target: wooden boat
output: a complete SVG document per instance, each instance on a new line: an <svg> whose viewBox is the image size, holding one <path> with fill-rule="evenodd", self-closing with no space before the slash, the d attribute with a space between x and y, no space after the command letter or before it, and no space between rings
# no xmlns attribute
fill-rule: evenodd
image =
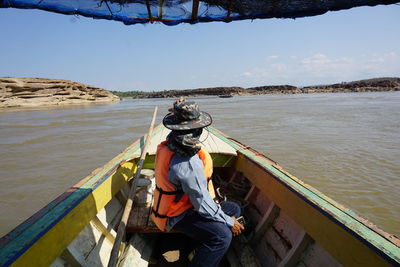
<svg viewBox="0 0 400 267"><path fill-rule="evenodd" d="M225 261L228 266L387 266L393 265L400 266L400 240L386 233L354 213L287 172L277 163L251 148L225 135L214 128L210 128L204 133L204 145L212 156L214 164L214 185L221 194L242 204L247 222L246 232L234 240ZM133 176L144 144L144 137L134 143L104 166L98 169L65 192L2 238L0 244L0 266L106 266L115 237L115 230L120 220L126 199L126 191L129 186L128 179ZM148 218L150 207L144 203L136 203L128 223L127 244L120 249L119 266L157 266L154 249L162 240L176 238L178 234L170 234L158 233ZM154 156L157 144L164 140L169 131L160 124L154 129L144 168L150 170L154 168Z"/></svg>
<svg viewBox="0 0 400 267"><path fill-rule="evenodd" d="M234 96L231 94L227 94L225 95L220 95L217 97L222 98L231 98Z"/></svg>

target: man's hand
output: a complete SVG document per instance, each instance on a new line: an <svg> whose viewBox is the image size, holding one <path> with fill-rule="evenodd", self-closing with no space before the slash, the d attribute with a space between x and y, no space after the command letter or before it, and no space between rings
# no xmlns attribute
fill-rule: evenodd
<svg viewBox="0 0 400 267"><path fill-rule="evenodd" d="M233 215L232 217L234 220L234 224L232 228L231 229L232 232L234 236L240 235L243 230L244 230L244 226L238 222L236 218Z"/></svg>

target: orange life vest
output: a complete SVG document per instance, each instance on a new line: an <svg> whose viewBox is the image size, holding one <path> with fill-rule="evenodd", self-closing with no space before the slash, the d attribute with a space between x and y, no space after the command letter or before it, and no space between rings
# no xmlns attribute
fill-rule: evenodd
<svg viewBox="0 0 400 267"><path fill-rule="evenodd" d="M188 196L181 191L177 190L174 185L169 182L168 177L168 173L170 165L170 162L175 153L168 149L165 141L158 145L155 160L155 168L156 190L154 190L154 194L151 218L160 230L165 231L166 224L169 217L174 217L180 215L193 206ZM202 161L204 166L203 171L207 180L211 177L213 169L212 159L209 153L203 148L202 148L197 154ZM178 201L174 201L178 194L183 194Z"/></svg>

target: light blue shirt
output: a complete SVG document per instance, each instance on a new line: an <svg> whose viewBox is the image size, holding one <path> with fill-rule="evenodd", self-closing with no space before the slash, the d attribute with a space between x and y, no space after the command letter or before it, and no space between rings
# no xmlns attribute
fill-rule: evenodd
<svg viewBox="0 0 400 267"><path fill-rule="evenodd" d="M186 157L182 157L176 154L175 154L171 160L168 175L168 180L175 186L177 190L181 190L188 196L196 211L205 218L224 223L231 227L234 225L234 220L223 212L220 206L215 203L208 191L207 186L207 181L203 172L204 167L203 163L197 154L190 158ZM175 217L169 218L165 229L168 231L178 222L184 217L185 213Z"/></svg>

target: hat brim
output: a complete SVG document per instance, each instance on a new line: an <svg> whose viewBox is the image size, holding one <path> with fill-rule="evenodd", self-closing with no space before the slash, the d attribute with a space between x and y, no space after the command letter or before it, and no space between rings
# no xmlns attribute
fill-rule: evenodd
<svg viewBox="0 0 400 267"><path fill-rule="evenodd" d="M200 115L197 119L185 121L183 121L175 116L173 113L170 113L165 116L163 120L163 125L167 128L171 130L187 130L203 128L208 126L212 124L212 117L208 113L201 111L200 110Z"/></svg>

